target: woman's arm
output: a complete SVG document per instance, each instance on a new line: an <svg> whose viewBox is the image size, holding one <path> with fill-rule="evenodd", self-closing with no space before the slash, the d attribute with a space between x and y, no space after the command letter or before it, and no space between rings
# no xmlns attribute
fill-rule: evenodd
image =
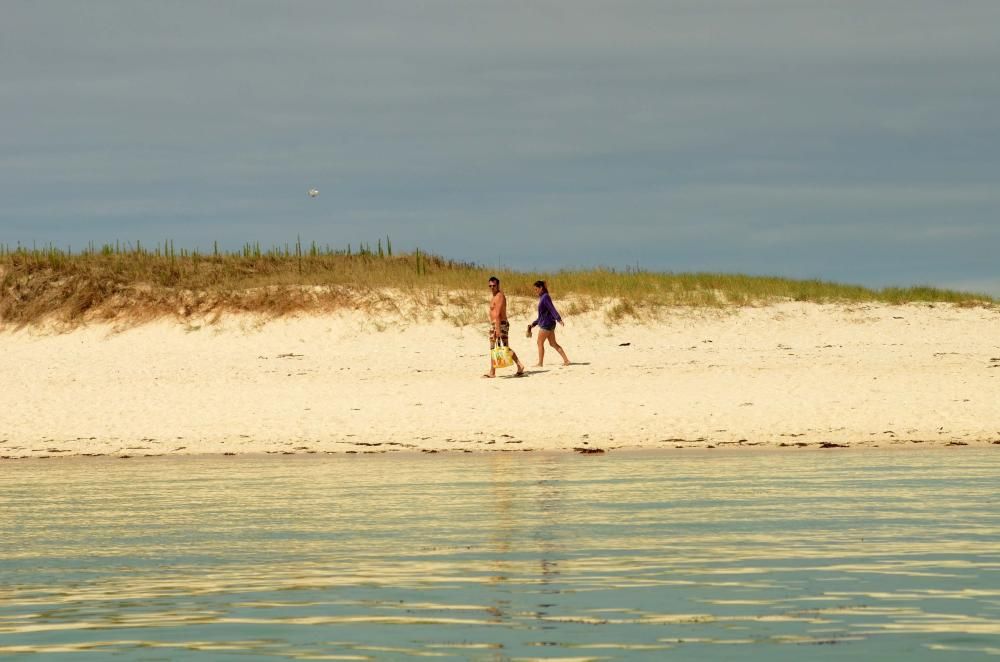
<svg viewBox="0 0 1000 662"><path fill-rule="evenodd" d="M538 313L535 320L530 323L528 327L529 331L534 327L538 325L542 314L544 302L544 296L539 301L539 306Z"/></svg>
<svg viewBox="0 0 1000 662"><path fill-rule="evenodd" d="M546 295L543 301L543 305L545 305L554 320L561 323L562 321L561 317L556 309L552 300L550 296Z"/></svg>

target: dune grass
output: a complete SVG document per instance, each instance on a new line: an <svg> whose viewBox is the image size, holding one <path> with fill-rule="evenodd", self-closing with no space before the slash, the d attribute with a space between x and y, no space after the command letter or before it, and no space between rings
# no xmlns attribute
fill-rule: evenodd
<svg viewBox="0 0 1000 662"><path fill-rule="evenodd" d="M539 273L495 270L418 251L394 255L389 237L372 244L336 249L298 242L262 251L258 244L246 244L240 251L175 251L171 241L154 246L138 244L91 246L76 252L49 247L38 249L0 247L0 325L17 327L53 323L71 328L86 321L110 321L127 325L164 317L216 320L224 314L246 312L275 317L302 312L321 312L347 308L401 314L412 319L446 318L459 326L481 320L486 280L496 274L510 297L534 298L533 281L547 279L567 315L601 309L610 322L650 315L669 307L729 308L791 300L824 303L880 302L894 304L923 301L975 306L997 304L990 296L924 287L873 289L820 281L712 273L663 273L605 268Z"/></svg>

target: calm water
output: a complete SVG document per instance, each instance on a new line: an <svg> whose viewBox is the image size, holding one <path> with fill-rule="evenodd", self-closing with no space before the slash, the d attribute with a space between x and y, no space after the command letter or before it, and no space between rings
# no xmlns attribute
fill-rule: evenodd
<svg viewBox="0 0 1000 662"><path fill-rule="evenodd" d="M21 461L0 463L0 657L149 660L358 659L584 659L935 660L998 659L1000 652L1000 448L898 452L817 451L745 453L711 451L593 456L539 454L170 458Z"/></svg>

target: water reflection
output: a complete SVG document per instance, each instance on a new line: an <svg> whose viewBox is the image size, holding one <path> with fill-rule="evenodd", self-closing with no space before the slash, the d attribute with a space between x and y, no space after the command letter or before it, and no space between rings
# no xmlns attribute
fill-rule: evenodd
<svg viewBox="0 0 1000 662"><path fill-rule="evenodd" d="M0 469L0 655L42 653L54 659L95 652L130 659L285 657L291 659L379 659L421 656L460 659L661 659L668 649L685 657L732 655L765 659L800 659L826 649L871 659L905 653L907 658L947 659L949 655L996 656L1000 634L1000 511L997 501L1000 455L987 449L904 453L757 453L579 456L532 454L417 456L157 458L6 462Z"/></svg>

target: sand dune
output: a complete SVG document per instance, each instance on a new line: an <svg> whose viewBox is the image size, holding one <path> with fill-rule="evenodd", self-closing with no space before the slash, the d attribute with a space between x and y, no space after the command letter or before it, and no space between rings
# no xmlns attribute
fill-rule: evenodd
<svg viewBox="0 0 1000 662"><path fill-rule="evenodd" d="M546 365L517 380L509 369L493 380L480 378L487 366L484 324L459 328L444 322L414 323L353 313L279 320L260 325L247 316L196 329L173 322L159 322L120 332L102 325L59 334L28 330L0 332L3 357L0 396L0 457L9 458L95 454L139 456L178 453L323 453L415 451L507 451L592 449L726 447L803 449L835 444L853 447L916 447L1000 444L1000 310L934 305L827 305L788 303L726 312L677 309L655 322L608 325L599 313L573 316L557 332L574 365L564 367L550 349ZM529 366L537 359L534 341L522 337L527 320L512 319L512 345Z"/></svg>

